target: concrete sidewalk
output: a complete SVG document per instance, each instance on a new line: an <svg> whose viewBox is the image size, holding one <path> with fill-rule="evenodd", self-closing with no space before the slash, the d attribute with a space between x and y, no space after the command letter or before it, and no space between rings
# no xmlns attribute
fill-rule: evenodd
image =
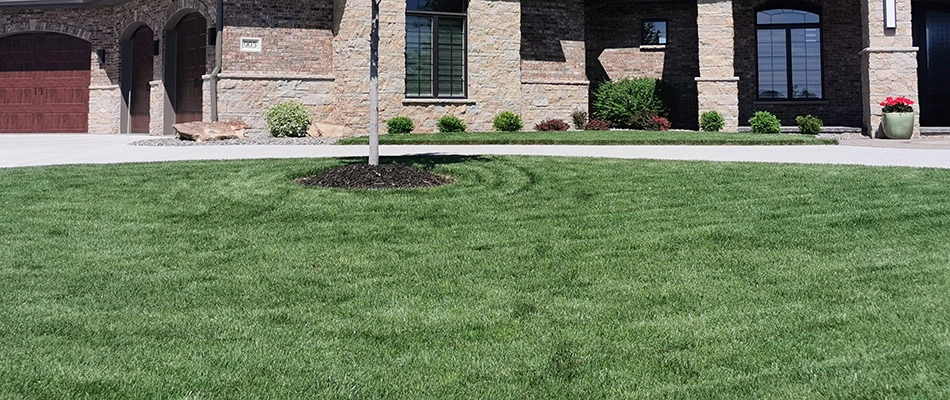
<svg viewBox="0 0 950 400"><path fill-rule="evenodd" d="M884 147L886 141L864 140L837 146L564 146L542 145L386 145L379 148L382 156L433 154L476 155L537 155L645 159L830 164L925 167L950 169L950 146L938 145L904 147ZM331 145L309 146L198 146L174 147L132 146L128 143L150 138L145 136L123 135L104 136L86 135L0 135L0 168L74 164L95 164L197 160L367 156L368 146L339 146Z"/></svg>

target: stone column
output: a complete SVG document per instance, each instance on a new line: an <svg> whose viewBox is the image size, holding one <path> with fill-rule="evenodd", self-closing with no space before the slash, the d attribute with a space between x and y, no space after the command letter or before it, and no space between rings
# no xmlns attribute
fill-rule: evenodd
<svg viewBox="0 0 950 400"><path fill-rule="evenodd" d="M733 4L731 0L697 0L697 21L699 45L699 62L700 76L696 78L698 97L699 114L712 110L722 113L725 119L724 131L733 132L737 131L739 110L738 101L738 79L734 70L734 29Z"/></svg>
<svg viewBox="0 0 950 400"><path fill-rule="evenodd" d="M884 27L884 0L861 0L864 47L861 51L862 75L862 100L864 104L864 116L865 130L874 138L883 137L881 122L883 113L879 104L887 97L906 97L918 102L917 52L918 48L913 46L911 15L911 0L896 0L897 8L897 29L888 29ZM915 137L919 136L919 122L915 122ZM915 107L915 112L919 112L919 107Z"/></svg>
<svg viewBox="0 0 950 400"><path fill-rule="evenodd" d="M156 80L149 82L150 90L150 110L149 135L156 136L160 136L164 134L165 116L165 111L166 107L165 102L165 93L163 81Z"/></svg>

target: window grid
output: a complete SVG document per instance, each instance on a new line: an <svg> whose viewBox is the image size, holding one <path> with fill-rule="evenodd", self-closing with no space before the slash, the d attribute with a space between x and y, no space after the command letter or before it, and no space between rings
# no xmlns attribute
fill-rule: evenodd
<svg viewBox="0 0 950 400"><path fill-rule="evenodd" d="M823 95L820 19L818 14L800 10L776 9L757 12L757 27L758 97L762 99L821 99Z"/></svg>
<svg viewBox="0 0 950 400"><path fill-rule="evenodd" d="M452 12L441 12L438 7L428 7L429 3L418 0L407 0L406 59L406 96L420 98L465 98L467 94L466 76L467 72L466 31L465 2L446 2L447 7L441 7Z"/></svg>

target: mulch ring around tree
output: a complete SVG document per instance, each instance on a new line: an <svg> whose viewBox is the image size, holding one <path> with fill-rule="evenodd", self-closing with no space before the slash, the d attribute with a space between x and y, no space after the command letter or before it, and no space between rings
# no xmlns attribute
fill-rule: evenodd
<svg viewBox="0 0 950 400"><path fill-rule="evenodd" d="M300 184L306 186L317 186L331 188L354 189L403 189L433 187L445 185L454 182L450 178L439 176L415 167L401 164L383 164L375 166L359 163L333 168L313 176L296 180Z"/></svg>

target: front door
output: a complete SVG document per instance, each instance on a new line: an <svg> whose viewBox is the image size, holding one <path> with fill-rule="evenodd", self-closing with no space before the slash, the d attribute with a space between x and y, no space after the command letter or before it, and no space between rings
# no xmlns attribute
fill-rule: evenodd
<svg viewBox="0 0 950 400"><path fill-rule="evenodd" d="M137 29L130 39L131 64L129 102L130 126L131 133L149 133L150 111L150 82L153 78L153 54L154 50L153 41L153 31L144 26Z"/></svg>
<svg viewBox="0 0 950 400"><path fill-rule="evenodd" d="M206 72L206 56L207 30L206 21L201 15L194 13L183 18L176 27L177 42L176 89L175 107L176 117L176 123L202 121L202 82L202 77Z"/></svg>
<svg viewBox="0 0 950 400"><path fill-rule="evenodd" d="M924 126L950 126L950 8L946 5L923 3L914 3L913 16L914 38L915 46L919 46L918 59L918 76L920 124Z"/></svg>

